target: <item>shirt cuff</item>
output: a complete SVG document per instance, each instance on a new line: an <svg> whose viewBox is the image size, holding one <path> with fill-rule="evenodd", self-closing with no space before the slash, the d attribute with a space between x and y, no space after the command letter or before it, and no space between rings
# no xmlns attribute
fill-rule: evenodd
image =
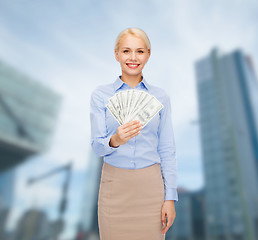
<svg viewBox="0 0 258 240"><path fill-rule="evenodd" d="M105 147L107 152L111 153L116 150L117 150L119 146L115 148L116 147L111 147L109 144L110 140L112 136L112 134L111 134L107 137L106 138L104 144Z"/></svg>
<svg viewBox="0 0 258 240"><path fill-rule="evenodd" d="M168 200L174 200L174 202L177 202L178 200L178 196L177 189L175 188L168 188L170 189L165 189L165 201Z"/></svg>

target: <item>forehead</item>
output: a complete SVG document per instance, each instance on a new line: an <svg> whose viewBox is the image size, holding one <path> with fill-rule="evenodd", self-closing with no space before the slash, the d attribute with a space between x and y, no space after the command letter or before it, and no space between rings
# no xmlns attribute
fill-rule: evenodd
<svg viewBox="0 0 258 240"><path fill-rule="evenodd" d="M140 37L129 34L125 34L127 35L124 35L121 39L119 46L121 48L125 48L123 47L130 48L146 48L146 45L143 39Z"/></svg>

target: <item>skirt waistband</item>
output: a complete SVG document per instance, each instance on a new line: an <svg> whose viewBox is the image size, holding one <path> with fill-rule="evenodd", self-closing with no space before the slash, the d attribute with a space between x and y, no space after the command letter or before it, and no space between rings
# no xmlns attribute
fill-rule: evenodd
<svg viewBox="0 0 258 240"><path fill-rule="evenodd" d="M156 171L160 172L160 164L158 163L153 164L147 167L138 169L131 169L119 168L111 165L105 162L103 164L103 170L106 172L122 175L124 174L126 175L137 174L146 174L154 172L152 171Z"/></svg>

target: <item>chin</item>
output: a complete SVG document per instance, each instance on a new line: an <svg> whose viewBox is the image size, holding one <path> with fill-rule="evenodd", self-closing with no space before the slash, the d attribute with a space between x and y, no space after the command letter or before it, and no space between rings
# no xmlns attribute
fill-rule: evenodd
<svg viewBox="0 0 258 240"><path fill-rule="evenodd" d="M126 73L126 75L131 76L141 76L142 73L141 72L139 73Z"/></svg>

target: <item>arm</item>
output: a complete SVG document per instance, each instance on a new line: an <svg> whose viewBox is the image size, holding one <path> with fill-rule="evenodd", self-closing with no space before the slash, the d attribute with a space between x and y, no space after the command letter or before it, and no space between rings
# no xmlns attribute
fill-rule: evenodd
<svg viewBox="0 0 258 240"><path fill-rule="evenodd" d="M105 108L103 100L96 89L91 96L90 109L91 131L91 145L96 154L100 156L104 156L110 154L115 151L116 151L119 146L124 144L130 139L135 136L139 134L142 128L142 124L137 120L129 122L118 127L116 133L112 134L113 133L108 134L105 118Z"/></svg>
<svg viewBox="0 0 258 240"><path fill-rule="evenodd" d="M172 125L171 114L171 106L169 96L165 95L164 107L161 111L161 117L158 134L159 139L158 150L161 160L161 169L164 181L165 187L165 200L162 207L161 216L161 220L163 225L162 234L166 233L173 223L176 215L175 208L175 202L178 201L177 186L177 167L176 152Z"/></svg>
<svg viewBox="0 0 258 240"><path fill-rule="evenodd" d="M99 156L104 156L110 154L116 150L118 148L112 147L109 144L111 136L112 138L112 134L108 135L106 127L105 116L105 108L103 99L101 98L101 94L96 90L92 93L90 103L90 111L91 133L91 145L95 153Z"/></svg>
<svg viewBox="0 0 258 240"><path fill-rule="evenodd" d="M177 168L176 151L172 124L171 115L171 106L169 96L166 94L165 96L164 107L161 111L161 116L160 123L158 131L159 142L158 143L158 152L160 156L161 162L161 169L164 181L165 187L165 201L170 200L178 201L177 188Z"/></svg>

